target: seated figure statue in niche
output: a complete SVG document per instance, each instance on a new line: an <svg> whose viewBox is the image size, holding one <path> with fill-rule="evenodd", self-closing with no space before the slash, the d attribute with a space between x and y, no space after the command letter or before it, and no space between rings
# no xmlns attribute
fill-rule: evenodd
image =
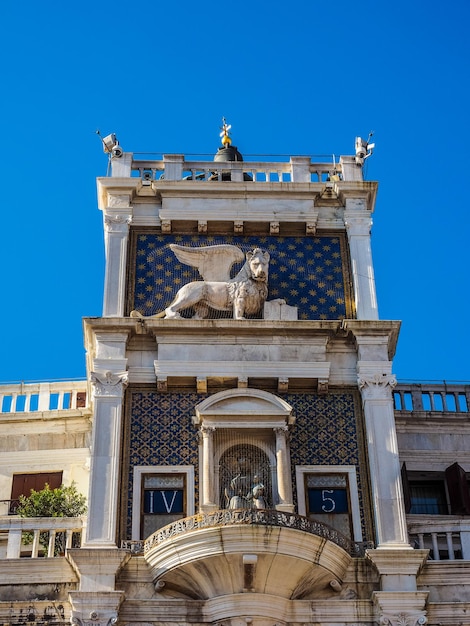
<svg viewBox="0 0 470 626"><path fill-rule="evenodd" d="M254 484L250 492L247 496L247 499L252 501L252 508L261 509L266 509L265 488L258 475L254 475Z"/></svg>
<svg viewBox="0 0 470 626"><path fill-rule="evenodd" d="M258 475L254 474L254 484L247 492L248 477L239 474L231 480L229 489L225 488L225 497L228 504L227 509L266 509L265 488Z"/></svg>
<svg viewBox="0 0 470 626"><path fill-rule="evenodd" d="M245 254L239 247L228 244L190 248L176 244L169 244L171 249L179 261L187 265L197 268L204 280L190 282L179 289L172 303L163 312L150 317L157 318L176 319L182 317L180 311L191 308L195 311L191 319L205 319L210 317L214 311L231 311L235 320L245 319L245 315L256 315L262 310L268 294L268 274L270 254L259 247ZM234 278L230 278L231 269L234 264L245 260L245 264ZM131 311L131 317L143 317L139 311Z"/></svg>

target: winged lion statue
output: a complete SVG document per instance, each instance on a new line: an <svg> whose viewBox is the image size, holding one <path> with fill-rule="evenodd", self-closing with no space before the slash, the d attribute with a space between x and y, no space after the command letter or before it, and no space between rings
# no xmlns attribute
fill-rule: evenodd
<svg viewBox="0 0 470 626"><path fill-rule="evenodd" d="M179 289L172 303L163 312L150 317L181 318L180 311L193 307L194 313L191 319L205 319L210 316L211 310L222 311L233 311L233 319L245 319L246 315L256 314L262 309L268 294L268 274L270 254L258 247L244 254L242 250L236 246L228 244L198 247L192 248L170 243L170 248L181 263L197 268L203 279L188 283ZM245 260L243 267L233 279L229 277L234 264ZM139 311L131 311L131 317L144 317Z"/></svg>

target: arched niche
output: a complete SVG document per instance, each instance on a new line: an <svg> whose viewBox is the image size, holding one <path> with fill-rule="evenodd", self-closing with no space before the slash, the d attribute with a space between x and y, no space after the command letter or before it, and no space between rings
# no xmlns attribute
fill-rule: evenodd
<svg viewBox="0 0 470 626"><path fill-rule="evenodd" d="M293 513L293 496L287 433L294 420L292 408L284 399L265 391L247 388L222 391L209 397L195 407L194 422L199 425L201 434L200 466L201 494L201 510L205 512L235 506L235 502L241 503L245 501L247 507L273 508ZM254 498L258 484L269 486L269 492L265 492L265 498ZM231 462L233 479L227 479L227 467ZM256 462L256 449L260 453ZM230 460L231 450L234 456ZM235 495L242 496L236 500ZM246 454L242 454L245 446Z"/></svg>

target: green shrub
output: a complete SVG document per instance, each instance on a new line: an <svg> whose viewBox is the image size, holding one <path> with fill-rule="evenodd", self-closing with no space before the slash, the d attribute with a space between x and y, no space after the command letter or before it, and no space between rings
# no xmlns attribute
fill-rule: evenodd
<svg viewBox="0 0 470 626"><path fill-rule="evenodd" d="M78 517L86 512L86 498L77 491L74 481L69 487L62 486L52 490L47 483L42 490L38 491L32 489L29 496L21 495L19 499L19 505L17 509L17 514L21 517Z"/></svg>
<svg viewBox="0 0 470 626"><path fill-rule="evenodd" d="M19 499L19 505L17 509L17 514L21 517L78 517L86 512L86 498L77 491L74 481L69 487L62 486L52 490L48 484L40 491L32 490L29 496L21 495ZM61 532L56 534L54 553L56 555L64 552L65 548L65 533ZM49 532L41 532L39 541L46 554L47 553L49 538ZM33 532L23 532L22 539L22 543L26 545L30 544L33 540Z"/></svg>

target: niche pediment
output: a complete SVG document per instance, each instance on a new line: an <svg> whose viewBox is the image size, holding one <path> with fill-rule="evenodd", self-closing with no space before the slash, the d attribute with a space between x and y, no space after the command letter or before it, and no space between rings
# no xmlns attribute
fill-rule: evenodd
<svg viewBox="0 0 470 626"><path fill-rule="evenodd" d="M232 389L217 393L206 399L195 407L195 423L209 425L216 427L230 427L234 426L245 427L261 426L266 428L294 423L293 408L281 398L271 393L256 389Z"/></svg>

